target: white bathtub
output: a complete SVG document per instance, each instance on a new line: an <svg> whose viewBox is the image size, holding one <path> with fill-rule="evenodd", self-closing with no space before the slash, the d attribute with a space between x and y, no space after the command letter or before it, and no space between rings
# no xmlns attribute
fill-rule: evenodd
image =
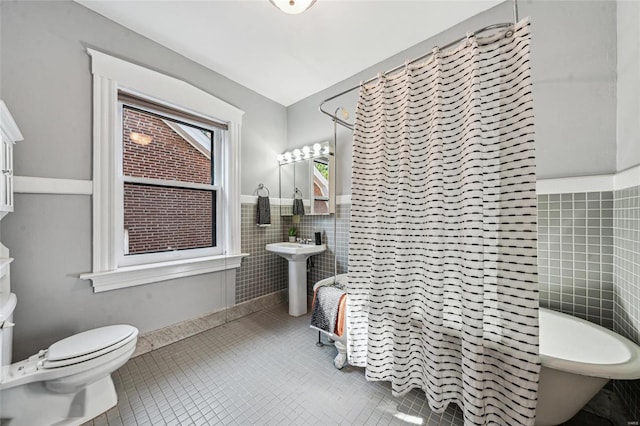
<svg viewBox="0 0 640 426"><path fill-rule="evenodd" d="M540 375L536 421L536 426L556 425L568 420L587 404L592 397L611 379L631 380L640 378L640 347L629 340L609 330L587 321L568 315L541 308L539 312L540 356L542 367Z"/></svg>

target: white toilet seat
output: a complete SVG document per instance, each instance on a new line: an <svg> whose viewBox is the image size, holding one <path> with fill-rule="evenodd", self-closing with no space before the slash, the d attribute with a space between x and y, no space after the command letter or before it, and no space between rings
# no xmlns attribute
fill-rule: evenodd
<svg viewBox="0 0 640 426"><path fill-rule="evenodd" d="M136 339L137 335L137 329L129 325L114 325L94 329L79 333L61 340L51 345L48 349L45 359L40 361L38 367L48 369L65 367L92 359L113 351L127 344L132 340Z"/></svg>

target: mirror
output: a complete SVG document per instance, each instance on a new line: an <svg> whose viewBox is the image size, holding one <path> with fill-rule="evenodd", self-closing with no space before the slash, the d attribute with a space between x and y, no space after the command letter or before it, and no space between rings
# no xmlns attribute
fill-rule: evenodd
<svg viewBox="0 0 640 426"><path fill-rule="evenodd" d="M335 212L332 197L333 180L331 179L333 170L333 155L330 151L329 144L325 142L324 144L315 144L314 149L305 147L278 156L279 163L280 183L281 216L293 216L295 204L297 208L301 208L300 203L304 206L304 215L327 215Z"/></svg>

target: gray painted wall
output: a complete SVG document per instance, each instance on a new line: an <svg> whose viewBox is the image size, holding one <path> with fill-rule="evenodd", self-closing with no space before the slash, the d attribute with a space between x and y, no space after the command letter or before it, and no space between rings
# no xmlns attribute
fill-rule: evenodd
<svg viewBox="0 0 640 426"><path fill-rule="evenodd" d="M640 3L636 1L617 1L617 45L618 49L617 68L618 73L617 100L617 167L619 172L640 163L640 30Z"/></svg>
<svg viewBox="0 0 640 426"><path fill-rule="evenodd" d="M532 65L536 134L537 178L548 178L605 174L616 172L616 3L608 1L537 1L519 1L520 17L531 17L532 29ZM397 65L404 63L405 59L421 56L437 45L445 45L470 31L498 22L513 21L511 2L505 2L374 66L332 87L288 107L288 148L302 145L311 140L332 139L332 120L316 111L321 101ZM338 194L350 194L351 172L351 132L342 131L338 138L339 181ZM327 110L334 111L339 104L348 109L353 117L357 98L355 91L327 104Z"/></svg>
<svg viewBox="0 0 640 426"><path fill-rule="evenodd" d="M184 80L245 111L242 134L242 193L251 194L258 183L262 182L273 189L279 187L275 156L284 149L286 142L286 111L284 107L149 40L73 2L16 2L3 0L0 4L1 43L0 96L7 105L26 139L15 147L15 175L91 180L92 148L92 80L87 46ZM93 295L89 282L77 279L78 274L91 270L91 198L86 196L39 195L17 194L15 211L2 221L2 240L16 259L12 266L12 287L18 297L18 306L15 313L14 354L17 359L27 356L67 335L101 325L123 322L133 324L145 332L215 311L225 306L225 282L235 283L235 274L214 273ZM262 160L274 157L273 164Z"/></svg>

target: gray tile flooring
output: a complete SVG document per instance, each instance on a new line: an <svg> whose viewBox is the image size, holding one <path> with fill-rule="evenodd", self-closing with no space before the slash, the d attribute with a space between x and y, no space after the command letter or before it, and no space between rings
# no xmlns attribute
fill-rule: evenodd
<svg viewBox="0 0 640 426"><path fill-rule="evenodd" d="M296 318L287 315L287 305L278 305L132 359L113 374L119 401L118 405L86 425L195 425L226 424L235 425L258 424L264 425L393 424L409 424L398 417L413 416L428 425L462 425L461 412L454 406L442 415L431 412L422 393L415 390L401 398L394 398L387 383L366 382L362 369L348 366L339 371L332 365L336 350L333 346L316 347L317 332L309 328L309 315Z"/></svg>
<svg viewBox="0 0 640 426"><path fill-rule="evenodd" d="M113 377L119 397L118 405L85 425L247 425L251 424L268 425L463 425L461 411L454 405L441 415L431 412L421 391L415 390L400 398L392 397L389 384L379 382L367 382L361 368L347 366L341 370L335 369L332 361L336 353L334 346L315 347L318 333L309 328L309 315L296 318L288 316L286 304L277 306L245 317L134 358L114 373Z"/></svg>

